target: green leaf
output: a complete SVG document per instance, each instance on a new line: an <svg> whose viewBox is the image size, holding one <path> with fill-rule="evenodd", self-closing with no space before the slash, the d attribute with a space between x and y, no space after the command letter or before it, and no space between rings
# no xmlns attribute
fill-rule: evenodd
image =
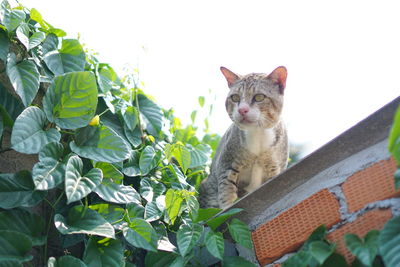
<svg viewBox="0 0 400 267"><path fill-rule="evenodd" d="M138 125L133 131L129 130L127 126L125 124L123 129L126 137L130 144L131 143L133 147L137 147L137 146L141 145L142 141L142 134L140 129Z"/></svg>
<svg viewBox="0 0 400 267"><path fill-rule="evenodd" d="M391 153L396 160L398 165L400 165L400 106L399 106L396 112L394 117L394 121L391 128L388 140L388 148Z"/></svg>
<svg viewBox="0 0 400 267"><path fill-rule="evenodd" d="M148 178L146 177L140 180L140 193L141 195L146 201L151 202L164 193L166 189L164 185L154 179Z"/></svg>
<svg viewBox="0 0 400 267"><path fill-rule="evenodd" d="M151 251L157 251L157 234L151 225L146 221L142 219L137 218L130 221L131 222L122 229L123 235L128 242L132 245L138 248L142 248Z"/></svg>
<svg viewBox="0 0 400 267"><path fill-rule="evenodd" d="M252 263L239 256L225 256L222 263L222 267L255 267L257 266Z"/></svg>
<svg viewBox="0 0 400 267"><path fill-rule="evenodd" d="M39 88L39 73L35 63L29 60L24 60L18 63L17 64L15 54L11 53L8 58L6 71L12 84L14 89L21 98L24 105L29 106L35 97Z"/></svg>
<svg viewBox="0 0 400 267"><path fill-rule="evenodd" d="M103 239L93 236L91 236L87 244L83 258L83 260L87 265L88 267L111 266L121 266L124 260L124 256L123 252L124 252L123 246L121 240Z"/></svg>
<svg viewBox="0 0 400 267"><path fill-rule="evenodd" d="M135 128L138 123L138 118L139 114L136 107L130 106L129 106L122 110L122 116L124 120L125 124L128 128L129 130L134 131Z"/></svg>
<svg viewBox="0 0 400 267"><path fill-rule="evenodd" d="M394 176L395 182L395 186L396 190L400 188L400 168L398 168L395 173Z"/></svg>
<svg viewBox="0 0 400 267"><path fill-rule="evenodd" d="M79 259L69 255L68 255L58 258L57 260L54 258L53 257L49 258L47 267L72 267L70 266L79 267L87 267L87 265Z"/></svg>
<svg viewBox="0 0 400 267"><path fill-rule="evenodd" d="M193 125L195 122L196 117L197 113L197 112L195 109L193 112L192 110L191 117L191 121Z"/></svg>
<svg viewBox="0 0 400 267"><path fill-rule="evenodd" d="M200 96L199 95L198 100L200 107L204 107L205 99L205 97L204 96Z"/></svg>
<svg viewBox="0 0 400 267"><path fill-rule="evenodd" d="M191 154L187 148L182 144L181 143L177 143L175 144L166 144L165 149L165 153L166 157L170 162L173 157L178 162L182 169L185 174L190 165L191 161Z"/></svg>
<svg viewBox="0 0 400 267"><path fill-rule="evenodd" d="M108 65L104 65L106 66L101 67L99 71L96 74L98 78L98 82L100 86L100 88L102 92L106 92L114 88L115 88L116 85L120 85L122 83L121 82L113 68L112 68Z"/></svg>
<svg viewBox="0 0 400 267"><path fill-rule="evenodd" d="M196 220L193 221L196 222L206 221L208 220L217 214L221 211L222 211L222 209L216 208L207 208L205 209L201 208L198 210L198 214Z"/></svg>
<svg viewBox="0 0 400 267"><path fill-rule="evenodd" d="M169 218L171 222L173 225L180 211L181 206L184 199L181 195L178 190L170 189L169 189L166 194L165 200L166 204L166 210Z"/></svg>
<svg viewBox="0 0 400 267"><path fill-rule="evenodd" d="M94 166L96 168L98 168L102 170L103 174L103 178L111 179L111 180L116 182L118 183L123 180L124 176L123 175L117 168L117 167L112 164L104 162L96 162Z"/></svg>
<svg viewBox="0 0 400 267"><path fill-rule="evenodd" d="M348 265L345 259L342 255L335 253L332 254L332 255L328 257L324 263L324 264L321 265L321 267L348 267ZM354 260L352 265L353 266L355 261ZM378 266L373 266L376 267Z"/></svg>
<svg viewBox="0 0 400 267"><path fill-rule="evenodd" d="M15 120L24 109L24 107L20 100L19 100L10 94L2 84L0 82L0 114L1 114L3 118L4 124L6 126L12 127L13 125Z"/></svg>
<svg viewBox="0 0 400 267"><path fill-rule="evenodd" d="M26 16L24 12L20 10L11 10L7 3L3 1L2 6L2 12L0 12L2 16L0 19L8 31L10 32L14 30L24 21Z"/></svg>
<svg viewBox="0 0 400 267"><path fill-rule="evenodd" d="M314 259L313 258L311 254L307 251L304 251L302 250L298 252L285 261L282 265L282 267L307 267L310 261Z"/></svg>
<svg viewBox="0 0 400 267"><path fill-rule="evenodd" d="M217 227L224 223L227 220L234 215L242 211L243 209L238 208L234 208L229 210L228 211L221 214L216 217L209 220L206 223L211 229L215 231Z"/></svg>
<svg viewBox="0 0 400 267"><path fill-rule="evenodd" d="M45 33L41 32L36 32L32 34L32 35L29 39L29 50L36 47L42 43L45 39L46 36Z"/></svg>
<svg viewBox="0 0 400 267"><path fill-rule="evenodd" d="M145 207L145 211L144 216L145 220L149 222L155 221L159 219L160 219L163 214L163 211L159 209L159 208L156 202L149 202Z"/></svg>
<svg viewBox="0 0 400 267"><path fill-rule="evenodd" d="M46 237L41 234L44 230L45 226L44 220L38 215L29 212L24 210L14 209L12 210L4 211L0 213L0 230L10 230L22 233L28 236L31 240L33 246L44 245L46 241Z"/></svg>
<svg viewBox="0 0 400 267"><path fill-rule="evenodd" d="M177 243L179 250L180 254L184 257L191 251L198 241L199 240L204 228L202 225L196 224L194 224L190 226L188 225L184 225L178 230L177 235Z"/></svg>
<svg viewBox="0 0 400 267"><path fill-rule="evenodd" d="M109 202L121 204L135 203L140 204L141 200L139 193L131 186L127 186L114 183L108 180L103 179L102 184L98 185L94 190L95 193L104 200Z"/></svg>
<svg viewBox="0 0 400 267"><path fill-rule="evenodd" d="M104 202L101 203L103 204L99 204L89 205L89 208L93 210L98 212L105 220L114 225L116 221L120 221L123 217L125 214L125 209L124 209L117 205L109 204L104 204Z"/></svg>
<svg viewBox="0 0 400 267"><path fill-rule="evenodd" d="M30 106L23 111L18 117L15 122L12 132L11 141L12 148L17 151L22 153L31 154L35 154L39 152L42 148L42 147L51 142L59 142L61 135L56 129L52 128L45 130L44 129L47 123L45 113L39 108L34 106Z"/></svg>
<svg viewBox="0 0 400 267"><path fill-rule="evenodd" d="M146 129L149 133L155 137L158 137L162 127L163 121L163 115L161 110L159 106L142 94L138 94L137 96L139 105L138 109L139 109L140 113L143 117L146 124Z"/></svg>
<svg viewBox="0 0 400 267"><path fill-rule="evenodd" d="M97 126L88 126L77 130L75 137L75 141L70 142L70 147L72 151L81 156L98 161L106 162L111 163L120 162L130 157L130 148L128 144L116 133L111 129L103 125Z"/></svg>
<svg viewBox="0 0 400 267"><path fill-rule="evenodd" d="M325 225L321 225L315 229L311 234L303 245L302 249L304 250L308 250L310 244L315 241L324 241L327 233L327 230Z"/></svg>
<svg viewBox="0 0 400 267"><path fill-rule="evenodd" d="M123 164L123 173L128 176L138 176L141 174L139 164L139 160L141 153L136 150L135 150L133 151L132 151L131 155L127 161Z"/></svg>
<svg viewBox="0 0 400 267"><path fill-rule="evenodd" d="M162 251L152 252L151 251L146 254L145 261L145 266L158 267L163 267L170 266L173 261L177 258L177 254Z"/></svg>
<svg viewBox="0 0 400 267"><path fill-rule="evenodd" d="M10 44L6 33L4 30L0 29L0 60L3 60L1 61L6 62L7 60L7 56L9 52L9 50Z"/></svg>
<svg viewBox="0 0 400 267"><path fill-rule="evenodd" d="M127 205L128 214L130 219L139 218L143 219L144 217L144 211L145 211L144 207L140 204L134 203L132 203Z"/></svg>
<svg viewBox="0 0 400 267"><path fill-rule="evenodd" d="M33 258L29 253L32 247L32 243L30 238L26 235L22 233L14 231L4 230L0 230L0 260L1 258L0 265L4 261L18 261L19 263L29 261Z"/></svg>
<svg viewBox="0 0 400 267"><path fill-rule="evenodd" d="M379 230L373 230L368 232L364 239L365 240L360 239L357 235L351 234L346 234L344 237L346 245L351 252L364 264L368 266L371 266L378 252L378 244Z"/></svg>
<svg viewBox="0 0 400 267"><path fill-rule="evenodd" d="M92 72L74 72L55 77L52 84L48 89L43 100L43 107L47 117L51 122L55 122L60 128L74 129L86 126L94 116L97 104L97 87L95 77Z"/></svg>
<svg viewBox="0 0 400 267"><path fill-rule="evenodd" d="M34 186L31 175L28 171L22 171L15 174L0 174L0 208L7 209L18 207L31 207L36 205L43 199L47 192L34 191Z"/></svg>
<svg viewBox="0 0 400 267"><path fill-rule="evenodd" d="M139 166L141 173L141 175L145 175L149 173L150 171L156 167L160 158L152 146L146 146L142 151L139 160Z"/></svg>
<svg viewBox="0 0 400 267"><path fill-rule="evenodd" d="M251 249L253 248L251 233L247 225L241 221L235 218L228 224L229 231L233 239L238 243L244 247Z"/></svg>
<svg viewBox="0 0 400 267"><path fill-rule="evenodd" d="M27 23L24 22L20 24L16 31L16 34L20 42L25 46L26 50L29 50L29 41L30 29Z"/></svg>
<svg viewBox="0 0 400 267"><path fill-rule="evenodd" d="M38 10L34 8L33 7L30 11L30 18L34 20L40 24L44 21L43 20L42 16Z"/></svg>
<svg viewBox="0 0 400 267"><path fill-rule="evenodd" d="M206 165L210 161L212 152L212 150L210 146L206 144L200 144L195 147L190 146L192 145L187 145L187 148L190 152L190 158L191 160L189 168L193 168Z"/></svg>
<svg viewBox="0 0 400 267"><path fill-rule="evenodd" d="M34 165L32 172L33 180L36 190L48 190L54 188L60 184L64 181L65 171L66 166L61 157L64 149L62 144L57 142L53 142L44 146L39 155L40 161Z"/></svg>
<svg viewBox="0 0 400 267"><path fill-rule="evenodd" d="M0 114L0 141L2 138L4 127L3 119L1 113Z"/></svg>
<svg viewBox="0 0 400 267"><path fill-rule="evenodd" d="M58 38L55 34L49 33L51 34L48 34L44 41L42 45L42 49L43 55L45 55L50 52L58 49L58 45L59 43Z"/></svg>
<svg viewBox="0 0 400 267"><path fill-rule="evenodd" d="M205 242L207 250L215 257L220 259L223 260L224 252L224 239L222 233L218 232L213 232L215 231L210 230L207 234L205 238Z"/></svg>
<svg viewBox="0 0 400 267"><path fill-rule="evenodd" d="M60 214L56 214L54 217L54 222L56 227L61 234L86 234L95 235L112 238L116 238L115 237L114 229L111 224L106 221L100 214L93 210L86 208L83 206L74 206L69 210L68 217L66 218Z"/></svg>
<svg viewBox="0 0 400 267"><path fill-rule="evenodd" d="M79 200L86 196L93 191L93 189L101 183L102 179L102 172L100 169L94 168L84 175L82 173L83 167L83 163L79 156L73 156L69 158L66 166L65 185L65 191L67 198L67 204Z"/></svg>
<svg viewBox="0 0 400 267"><path fill-rule="evenodd" d="M85 62L86 64L85 54L81 45L78 40L74 39L63 39L61 49L58 51L52 51L47 53L43 59L46 64L51 71L56 75L61 75L70 72L79 72L84 70Z"/></svg>
<svg viewBox="0 0 400 267"><path fill-rule="evenodd" d="M65 37L67 35L66 32L60 29L51 27L48 31L49 34L53 34L57 36L58 37Z"/></svg>
<svg viewBox="0 0 400 267"><path fill-rule="evenodd" d="M386 223L384 227L381 231L378 239L379 243L380 255L381 255L386 266L390 267L391 266L397 266L400 261L400 216L391 219Z"/></svg>
<svg viewBox="0 0 400 267"><path fill-rule="evenodd" d="M312 256L321 264L323 264L326 260L328 258L333 254L335 250L335 246L334 245L330 245L325 242L321 241L312 241L309 246L309 250Z"/></svg>

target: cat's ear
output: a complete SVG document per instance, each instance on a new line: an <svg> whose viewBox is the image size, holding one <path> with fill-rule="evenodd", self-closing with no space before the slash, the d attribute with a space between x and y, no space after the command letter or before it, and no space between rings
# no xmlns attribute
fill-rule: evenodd
<svg viewBox="0 0 400 267"><path fill-rule="evenodd" d="M239 76L228 69L224 67L220 67L220 69L222 73L225 77L228 83L229 88L230 87L240 78Z"/></svg>
<svg viewBox="0 0 400 267"><path fill-rule="evenodd" d="M279 86L279 91L282 95L284 92L284 90L286 86L287 70L284 66L279 66L281 67L277 67L272 73L268 75L268 78L272 80L278 84Z"/></svg>

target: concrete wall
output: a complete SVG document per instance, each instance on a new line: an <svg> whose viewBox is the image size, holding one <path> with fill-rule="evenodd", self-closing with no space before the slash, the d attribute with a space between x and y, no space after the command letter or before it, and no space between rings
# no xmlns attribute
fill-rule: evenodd
<svg viewBox="0 0 400 267"><path fill-rule="evenodd" d="M400 191L395 191L393 175L396 167L387 150L387 139L396 109L400 103L399 97L313 153L280 175L269 181L255 191L234 204L231 208L243 208L244 211L236 216L247 223L252 231L255 248L255 254L240 248L241 254L263 266L278 264L288 258L291 253L298 249L315 228L322 224L328 225L329 233L328 238L337 243L337 250L350 262L352 257L345 247L342 238L345 233L350 232L363 236L371 229L381 229L386 221L394 215L400 215Z"/></svg>

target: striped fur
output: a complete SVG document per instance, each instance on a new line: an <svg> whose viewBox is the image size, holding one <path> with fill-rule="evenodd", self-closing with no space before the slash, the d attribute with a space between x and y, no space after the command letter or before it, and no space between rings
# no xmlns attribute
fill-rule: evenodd
<svg viewBox="0 0 400 267"><path fill-rule="evenodd" d="M200 207L210 207L227 208L238 198L254 190L268 179L277 175L286 168L288 157L288 142L286 130L281 118L283 103L283 92L286 80L286 70L283 66L268 75L255 73L244 76L238 75L224 68L221 69L228 82L230 90L226 102L226 109L233 123L222 138L212 163L211 170L209 177L203 181L200 187ZM266 97L261 101L256 101L255 96L260 94Z"/></svg>

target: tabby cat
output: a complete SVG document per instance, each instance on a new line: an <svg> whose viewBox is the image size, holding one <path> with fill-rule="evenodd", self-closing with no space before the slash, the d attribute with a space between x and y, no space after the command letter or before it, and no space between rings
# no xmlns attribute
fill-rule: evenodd
<svg viewBox="0 0 400 267"><path fill-rule="evenodd" d="M286 68L281 66L268 75L264 74L254 73L243 76L234 73L226 68L220 68L227 81L230 89L225 105L228 113L233 123L223 136L221 140L211 166L210 176L200 184L200 207L210 207L225 208L232 204L237 198L256 189L268 179L277 175L286 168L288 159L288 140L286 130L281 118L281 113L283 105L283 96L286 83L287 72Z"/></svg>

